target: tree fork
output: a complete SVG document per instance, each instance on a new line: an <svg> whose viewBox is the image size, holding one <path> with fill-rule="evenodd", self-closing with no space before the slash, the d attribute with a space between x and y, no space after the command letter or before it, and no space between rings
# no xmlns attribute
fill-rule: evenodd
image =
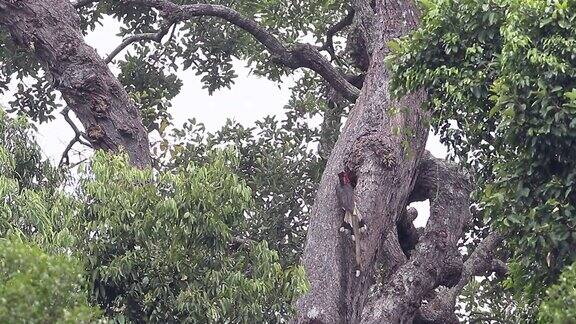
<svg viewBox="0 0 576 324"><path fill-rule="evenodd" d="M67 0L0 0L0 24L9 32L16 43L35 52L36 58L43 64L46 71L52 76L54 87L62 93L63 98L84 126L88 138L94 148L115 151L124 148L135 166L148 167L151 162L147 132L143 126L139 111L123 87L94 49L85 43L80 26L80 19L72 3Z"/></svg>

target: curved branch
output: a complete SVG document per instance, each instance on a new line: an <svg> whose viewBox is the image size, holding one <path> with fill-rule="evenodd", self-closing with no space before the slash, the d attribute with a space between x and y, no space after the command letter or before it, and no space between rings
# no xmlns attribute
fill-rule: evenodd
<svg viewBox="0 0 576 324"><path fill-rule="evenodd" d="M474 251L465 262L463 268L459 281L455 286L449 289L445 289L440 293L426 305L422 306L418 315L419 323L459 323L454 311L457 298L464 287L476 276L485 275L486 273L494 271L499 275L503 275L508 271L507 267L502 261L494 259L494 251L503 240L503 236L497 232L492 232L478 245Z"/></svg>
<svg viewBox="0 0 576 324"><path fill-rule="evenodd" d="M154 41L160 43L162 39L168 32L172 24L165 24L158 32L154 33L144 33L130 36L124 39L121 44L120 44L105 58L105 63L108 64L123 50L128 46L136 42L143 41L149 41L147 40Z"/></svg>
<svg viewBox="0 0 576 324"><path fill-rule="evenodd" d="M339 32L348 26L352 24L355 12L353 9L349 9L347 15L341 20L327 30L325 43L320 47L319 51L325 50L329 53L332 59L333 60L337 59L335 52L333 41L333 37Z"/></svg>
<svg viewBox="0 0 576 324"><path fill-rule="evenodd" d="M359 89L355 87L347 81L343 74L336 70L326 58L322 56L315 46L308 44L296 44L290 47L286 46L271 33L257 23L255 20L244 17L238 12L226 6L209 4L202 4L180 5L164 0L123 0L123 2L138 5L146 6L160 10L163 16L170 21L182 21L201 16L208 16L221 18L248 32L264 46L271 54L274 61L289 68L295 69L303 67L311 69L323 77L332 87L343 95L347 99L353 102L356 100L359 94Z"/></svg>
<svg viewBox="0 0 576 324"><path fill-rule="evenodd" d="M69 115L70 107L65 107L61 113L63 116L66 122L70 125L73 130L75 134L72 140L68 144L63 152L59 163L59 167L62 167L64 164L69 165L70 162L69 153L72 148L76 143L80 143L86 146L91 147L89 140L85 134L79 130L75 123L71 119Z"/></svg>

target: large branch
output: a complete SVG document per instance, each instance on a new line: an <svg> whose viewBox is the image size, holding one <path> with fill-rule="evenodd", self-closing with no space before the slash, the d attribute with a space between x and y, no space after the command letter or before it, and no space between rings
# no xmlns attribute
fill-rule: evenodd
<svg viewBox="0 0 576 324"><path fill-rule="evenodd" d="M442 288L442 291L436 295L436 297L421 307L418 318L419 322L424 323L435 323L433 324L451 323L455 324L459 322L455 313L455 306L459 295L464 287L476 276L486 275L487 273L496 272L499 276L503 276L507 271L507 267L499 260L495 258L494 253L498 246L503 241L503 236L497 232L492 232L478 245L474 251L468 258L464 264L460 278L457 284L451 288Z"/></svg>
<svg viewBox="0 0 576 324"><path fill-rule="evenodd" d="M142 124L140 113L122 86L93 48L86 44L82 35L79 16L71 3L67 0L0 0L0 24L7 29L16 43L35 52L35 56L43 65L54 81L54 87L61 92L65 101L74 112L85 128L87 136L93 148L115 151L123 147L127 152L133 164L142 168L151 164L147 133Z"/></svg>
<svg viewBox="0 0 576 324"><path fill-rule="evenodd" d="M238 12L228 7L220 5L204 4L178 5L166 0L124 0L122 2L151 7L159 10L166 19L170 21L182 21L201 16L206 16L217 17L225 20L248 32L262 44L269 51L276 62L293 69L304 67L313 70L323 77L334 89L341 93L344 97L353 102L356 100L359 94L359 89L355 87L347 81L343 74L336 70L326 58L322 56L315 46L308 44L297 44L290 47L286 46L271 33L257 23L255 20L244 17Z"/></svg>
<svg viewBox="0 0 576 324"><path fill-rule="evenodd" d="M462 270L462 258L458 250L458 242L463 233L464 228L472 219L469 211L471 186L466 175L461 173L457 167L444 161L433 158L428 153L420 166L415 190L421 192L424 198L430 199L430 216L423 234L409 260L395 271L384 284L381 292L366 306L363 316L363 323L411 323L418 309L423 298L439 285L450 286L457 284Z"/></svg>
<svg viewBox="0 0 576 324"><path fill-rule="evenodd" d="M369 57L374 51L374 46L377 44L374 41L375 31L373 27L375 17L376 17L373 6L372 0L352 0L351 3L355 11L355 14L353 22L353 28L355 28L361 37L366 49L365 49Z"/></svg>

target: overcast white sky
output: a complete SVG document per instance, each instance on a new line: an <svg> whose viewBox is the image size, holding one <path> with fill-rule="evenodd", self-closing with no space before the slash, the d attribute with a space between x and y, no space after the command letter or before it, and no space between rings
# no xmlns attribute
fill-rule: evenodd
<svg viewBox="0 0 576 324"><path fill-rule="evenodd" d="M249 70L244 67L241 61L237 63L236 69L238 77L231 89L220 90L209 96L207 91L203 89L199 78L192 71L180 72L179 75L184 83L181 93L172 101L173 106L170 112L174 119L175 125L180 125L190 118L195 118L200 122L204 123L209 131L214 131L220 128L228 118L235 120L245 125L251 124L255 121L269 115L283 116L284 112L283 107L288 101L290 95L289 86L293 83L289 80L279 87L277 83L249 74ZM56 113L57 119L53 122L39 126L38 141L46 155L53 163L57 164L64 149L73 136L73 132L60 115ZM121 38L116 36L119 24L111 18L106 18L103 26L87 36L86 41L97 50L100 55L104 57L109 53L121 42ZM426 148L438 157L445 157L446 153L445 147L439 143L438 138L431 134ZM425 204L419 206L420 215L425 217L419 223L428 218L421 210L427 209ZM0 101L6 105L12 98L5 96Z"/></svg>

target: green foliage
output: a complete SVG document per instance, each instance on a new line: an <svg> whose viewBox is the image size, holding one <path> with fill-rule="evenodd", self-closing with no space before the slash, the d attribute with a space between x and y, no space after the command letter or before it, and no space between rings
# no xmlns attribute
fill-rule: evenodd
<svg viewBox="0 0 576 324"><path fill-rule="evenodd" d="M205 163L211 159L210 154L216 147L231 146L238 152L239 163L230 167L244 180L251 190L254 203L248 211L248 225L246 229L246 237L256 241L266 240L282 257L281 262L285 265L299 265L299 258L302 253L308 220L309 209L313 202L315 191L324 167L324 162L312 148L312 144L319 140L318 130L311 130L305 122L301 122L296 111L290 110L286 120L280 121L273 117L267 117L257 122L255 127L246 127L230 121L220 130L214 134L206 133L203 126L192 120L185 124L181 130L175 130L171 139L174 143L167 152L170 159L164 159L165 167L170 168L187 164L191 161Z"/></svg>
<svg viewBox="0 0 576 324"><path fill-rule="evenodd" d="M0 175L6 177L15 179L19 184L21 188L53 188L58 186L61 180L61 176L56 169L51 166L49 162L43 159L40 149L34 140L32 126L22 117L15 119L9 118L0 106Z"/></svg>
<svg viewBox="0 0 576 324"><path fill-rule="evenodd" d="M128 54L125 56L125 60L120 62L119 65L121 72L118 78L125 88L131 95L132 98L141 109L142 122L149 132L157 130L162 134L171 117L167 110L172 106L170 102L180 91L182 83L174 73L166 73L157 67L164 65L166 58L158 53L152 54L150 49L146 47L139 47L137 51L136 55Z"/></svg>
<svg viewBox="0 0 576 324"><path fill-rule="evenodd" d="M532 323L538 310L537 303L525 299L514 295L511 291L502 285L502 280L492 277L487 277L480 281L473 280L466 285L460 295L456 307L457 313L466 323L471 322L481 323L488 322L493 319L494 323Z"/></svg>
<svg viewBox="0 0 576 324"><path fill-rule="evenodd" d="M61 255L48 255L37 247L26 244L13 237L9 239L0 238L0 322L5 323L93 323L99 317L100 313L98 309L90 306L87 301L88 297L84 275L84 270L81 264L72 258Z"/></svg>
<svg viewBox="0 0 576 324"><path fill-rule="evenodd" d="M72 278L87 278L93 290L83 292L84 296L91 295L109 317L118 320L164 322L283 322L291 313L292 301L307 288L302 267L282 267L277 252L269 248L267 242L248 237L250 223L247 219L249 209L253 206L251 191L232 171L238 169L237 153L212 151L202 165L191 163L160 172L130 168L126 155L109 156L101 152L97 153L88 170L83 172L80 186L73 195L53 187L43 187L14 171L19 162L14 158L20 151L0 147L0 237L18 237L25 241L42 246L44 250L54 254L49 256L66 268L71 255L83 261L86 271L78 271L78 262L70 272L63 268L54 270ZM25 289L27 285L33 288L42 280L52 280L49 265L34 270L34 274L19 281L12 294L28 294L27 304L34 299L49 298ZM2 122L3 128L21 130L1 144L26 143L32 152L36 147L32 139L16 121L5 118ZM62 321L76 322L89 321L90 308L69 308ZM59 314L60 305L39 303L38 314ZM44 179L43 172L52 170L40 167L44 162L35 160L35 164L26 165L38 174L33 179ZM44 256L43 252L34 249L29 252L17 252L31 256L27 263ZM10 298L10 307L19 312L14 300ZM63 288L58 293L77 296ZM11 268L5 273L17 271Z"/></svg>
<svg viewBox="0 0 576 324"><path fill-rule="evenodd" d="M0 59L3 63L0 67L0 94L4 94L9 90L9 86L12 81L16 84L16 88L13 93L13 99L10 103L10 112L17 112L21 115L25 115L36 121L43 122L51 121L55 118L52 115L53 111L61 106L56 101L56 95L52 88L49 78L44 72L34 57L32 51L21 48L16 45L8 34L0 29Z"/></svg>
<svg viewBox="0 0 576 324"><path fill-rule="evenodd" d="M388 62L395 73L393 83L397 96L423 86L428 90L429 96L426 104L433 114L432 124L453 151L455 157L475 172L478 182L477 196L485 212L480 227L492 224L508 233L507 247L513 254L509 285L537 299L546 285L555 281L563 267L575 261L576 196L573 191L576 174L576 154L573 148L576 143L576 48L576 1L514 0L438 0L423 2L425 9L422 27L406 38L391 44L392 52Z"/></svg>
<svg viewBox="0 0 576 324"><path fill-rule="evenodd" d="M144 319L155 322L202 322L206 323L226 321L241 322L279 321L289 314L291 300L306 288L301 267L284 270L279 264L277 253L269 249L265 242L241 243L245 231L244 210L251 205L251 191L232 173L224 161L234 162L233 154L218 155L204 167L191 164L171 172L164 172L154 175L148 170L139 170L129 166L126 156L109 157L99 152L91 167L94 176L83 180L83 195L86 199L84 238L82 254L86 255L97 298L110 314L123 316L135 322Z"/></svg>
<svg viewBox="0 0 576 324"><path fill-rule="evenodd" d="M38 145L35 143L31 127L23 118L13 119L7 117L4 112L0 109L0 238L12 233L25 235L29 239L49 249L53 247L57 250L65 249L71 245L74 239L70 232L71 225L77 224L74 211L78 208L77 201L57 190L62 179L62 174L50 165L48 161L42 159Z"/></svg>
<svg viewBox="0 0 576 324"><path fill-rule="evenodd" d="M565 324L572 324L576 323L576 291L575 287L576 277L576 264L573 264L564 268L562 273L559 278L558 283L550 287L547 291L544 300L539 309L538 320L540 323Z"/></svg>

